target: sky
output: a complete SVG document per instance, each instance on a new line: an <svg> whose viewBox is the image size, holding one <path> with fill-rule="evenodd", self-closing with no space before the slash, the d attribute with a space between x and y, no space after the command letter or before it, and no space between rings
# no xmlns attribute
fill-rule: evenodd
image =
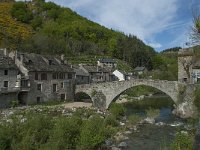
<svg viewBox="0 0 200 150"><path fill-rule="evenodd" d="M68 7L75 11L82 16L83 16L108 28L111 28L118 31L123 32L128 35L129 34L135 35L146 43L154 48L159 51L169 48L178 46L182 47L186 47L185 43L190 41L189 36L193 22L192 19L192 12L195 12L198 8L200 11L200 0L45 0L47 1L51 1L62 6Z"/></svg>

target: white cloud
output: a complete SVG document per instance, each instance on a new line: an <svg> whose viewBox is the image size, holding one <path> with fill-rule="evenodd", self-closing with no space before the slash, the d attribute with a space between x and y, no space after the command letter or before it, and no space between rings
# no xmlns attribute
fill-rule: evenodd
<svg viewBox="0 0 200 150"><path fill-rule="evenodd" d="M155 42L154 43L152 42L147 44L156 49L157 48L161 48L163 46L159 43Z"/></svg>
<svg viewBox="0 0 200 150"><path fill-rule="evenodd" d="M144 40L151 38L157 33L161 32L171 24L173 19L176 17L177 5L177 0L119 0L66 0L52 0L55 2L60 4L71 8L84 15L90 19L95 21L107 27L119 30L124 32L128 34L130 33L135 35Z"/></svg>

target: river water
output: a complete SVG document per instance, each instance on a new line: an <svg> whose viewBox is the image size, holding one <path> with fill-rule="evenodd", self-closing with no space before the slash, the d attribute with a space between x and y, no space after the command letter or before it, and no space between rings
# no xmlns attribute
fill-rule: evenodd
<svg viewBox="0 0 200 150"><path fill-rule="evenodd" d="M165 125L155 125L148 124L142 125L139 129L139 131L135 133L136 132L132 133L129 137L130 139L131 140L127 141L128 147L126 150L162 150L164 146L165 149L169 149L172 142L179 127L179 129L180 129L184 127L185 123L182 119L175 117L172 113L173 108L171 104L167 106L165 102L165 106L161 106L157 105L156 107L159 107L160 111L160 115L156 119L156 124L160 123ZM126 105L128 112L127 110L127 115L135 114L144 115L145 115L145 110L141 106L140 109L132 108L131 109L130 105ZM167 99L166 98L162 98L158 100L164 101Z"/></svg>

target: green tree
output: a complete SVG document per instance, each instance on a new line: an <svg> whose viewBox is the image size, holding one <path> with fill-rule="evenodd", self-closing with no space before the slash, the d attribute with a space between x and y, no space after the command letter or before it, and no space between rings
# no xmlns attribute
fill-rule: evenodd
<svg viewBox="0 0 200 150"><path fill-rule="evenodd" d="M12 9L11 8L11 13L12 17L16 18L16 19L25 23L29 23L33 17L31 10L29 9L26 3L22 2L16 2L15 4L14 2Z"/></svg>

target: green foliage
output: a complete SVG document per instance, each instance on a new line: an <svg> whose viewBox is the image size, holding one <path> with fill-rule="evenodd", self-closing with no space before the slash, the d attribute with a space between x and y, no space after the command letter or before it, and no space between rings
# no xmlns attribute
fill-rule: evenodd
<svg viewBox="0 0 200 150"><path fill-rule="evenodd" d="M115 116L111 114L112 115L108 115L105 119L105 125L108 126L117 127L119 125L118 121L117 121Z"/></svg>
<svg viewBox="0 0 200 150"><path fill-rule="evenodd" d="M128 117L128 121L132 124L134 125L140 122L143 118L144 117L134 114L129 116Z"/></svg>
<svg viewBox="0 0 200 150"><path fill-rule="evenodd" d="M200 86L196 86L195 95L194 103L197 108L198 112L200 112Z"/></svg>
<svg viewBox="0 0 200 150"><path fill-rule="evenodd" d="M118 119L122 116L124 116L126 111L125 107L121 104L115 103L111 103L111 105L109 109L109 112Z"/></svg>
<svg viewBox="0 0 200 150"><path fill-rule="evenodd" d="M10 106L13 107L17 107L19 104L18 100L14 100L10 102Z"/></svg>
<svg viewBox="0 0 200 150"><path fill-rule="evenodd" d="M135 100L125 103L125 106L128 107L135 109L147 109L151 107L151 108L158 109L164 107L170 107L172 108L174 103L169 97L163 98L163 97L161 98L146 98L142 100L137 101Z"/></svg>
<svg viewBox="0 0 200 150"><path fill-rule="evenodd" d="M125 94L131 97L131 96L134 97L142 95L145 95L159 93L163 93L158 90L154 88L146 86L137 86L132 88L131 88L125 91L124 94Z"/></svg>
<svg viewBox="0 0 200 150"><path fill-rule="evenodd" d="M49 140L44 146L42 149L55 149L59 150L68 149L76 149L77 143L78 143L81 129L82 121L80 118L76 117L68 118L62 117L57 120L52 132Z"/></svg>
<svg viewBox="0 0 200 150"><path fill-rule="evenodd" d="M172 149L175 150L191 150L193 149L194 135L190 135L183 133L177 133L173 142L171 146Z"/></svg>
<svg viewBox="0 0 200 150"><path fill-rule="evenodd" d="M17 20L25 23L29 23L30 21L33 17L32 13L27 6L27 4L23 2L17 2L15 3L14 3L12 8L11 11L11 15L17 19Z"/></svg>
<svg viewBox="0 0 200 150"><path fill-rule="evenodd" d="M11 13L13 17L31 27L36 31L29 37L22 38L23 40L17 42L17 38L10 40L9 38L9 43L5 44L10 48L11 43L13 45L14 49L22 51L29 52L51 54L60 54L64 53L68 56L87 55L100 55L114 57L126 61L128 65L132 67L144 65L148 67L148 68L152 68L151 61L151 57L155 55L155 51L150 47L146 45L140 40L136 37L131 35L127 36L123 33L118 32L106 28L86 19L87 18L82 17L68 8L63 8L57 5L52 2L46 2L43 0L34 0L31 2L14 2ZM8 41L8 37L3 34L3 39ZM127 68L127 70L133 70L128 68ZM18 38L18 33L16 33ZM34 15L33 17L32 12ZM2 20L5 21L6 19Z"/></svg>
<svg viewBox="0 0 200 150"><path fill-rule="evenodd" d="M103 119L98 116L94 116L89 120L83 123L82 129L80 135L80 140L77 147L77 150L84 150L82 149L92 150L96 147L104 142L106 138L106 128L104 128L104 123Z"/></svg>
<svg viewBox="0 0 200 150"><path fill-rule="evenodd" d="M146 113L147 117L154 118L158 117L160 113L160 110L158 109L154 109L150 108L146 110Z"/></svg>

